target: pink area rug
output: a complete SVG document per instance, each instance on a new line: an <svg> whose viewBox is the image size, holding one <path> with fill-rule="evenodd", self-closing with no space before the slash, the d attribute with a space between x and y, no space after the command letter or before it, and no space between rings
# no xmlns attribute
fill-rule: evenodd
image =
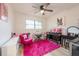
<svg viewBox="0 0 79 59"><path fill-rule="evenodd" d="M23 54L25 56L42 56L49 52L50 52L60 47L61 46L56 43L52 41L48 40L41 40L36 42L35 42L30 45L24 47Z"/></svg>

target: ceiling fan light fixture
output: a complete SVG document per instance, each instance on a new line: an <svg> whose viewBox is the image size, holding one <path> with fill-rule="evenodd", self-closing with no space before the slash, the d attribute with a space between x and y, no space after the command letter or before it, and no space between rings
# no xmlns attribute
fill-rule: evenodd
<svg viewBox="0 0 79 59"><path fill-rule="evenodd" d="M38 9L41 15L45 15L45 12L53 12L53 10L46 8L51 4L47 3L44 3L46 4L43 4L39 6L38 5ZM36 8L35 6L34 8Z"/></svg>
<svg viewBox="0 0 79 59"><path fill-rule="evenodd" d="M41 10L41 14L45 13L44 12L44 10Z"/></svg>

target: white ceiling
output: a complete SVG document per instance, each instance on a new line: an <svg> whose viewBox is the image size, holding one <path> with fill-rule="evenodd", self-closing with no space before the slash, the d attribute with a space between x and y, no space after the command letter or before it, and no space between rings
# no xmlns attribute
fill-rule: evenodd
<svg viewBox="0 0 79 59"><path fill-rule="evenodd" d="M12 4L11 4L14 10L18 12L30 15L35 15L40 16L42 14L40 13L41 12L35 13L39 10L32 7L32 6L36 5L37 6L41 5L38 3L14 3ZM60 12L69 8L72 8L76 6L79 6L79 4L77 3L52 3L48 6L48 10L49 9L55 10L54 11L50 13L51 12L49 12L44 13L47 14L43 16L46 17L47 17L59 12Z"/></svg>

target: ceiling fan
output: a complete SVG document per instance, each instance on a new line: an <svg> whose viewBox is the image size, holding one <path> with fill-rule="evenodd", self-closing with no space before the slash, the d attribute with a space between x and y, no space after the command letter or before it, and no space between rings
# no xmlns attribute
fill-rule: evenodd
<svg viewBox="0 0 79 59"><path fill-rule="evenodd" d="M53 12L53 10L49 9L46 8L51 4L49 3L44 3L38 6L33 6L31 7L36 8L40 11L38 12L41 12L42 15L45 15L45 12Z"/></svg>

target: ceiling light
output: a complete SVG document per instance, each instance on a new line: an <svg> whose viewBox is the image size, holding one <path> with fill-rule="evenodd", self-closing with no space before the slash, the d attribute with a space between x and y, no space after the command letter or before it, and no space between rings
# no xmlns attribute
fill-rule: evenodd
<svg viewBox="0 0 79 59"><path fill-rule="evenodd" d="M45 13L44 12L44 10L41 10L41 14Z"/></svg>

